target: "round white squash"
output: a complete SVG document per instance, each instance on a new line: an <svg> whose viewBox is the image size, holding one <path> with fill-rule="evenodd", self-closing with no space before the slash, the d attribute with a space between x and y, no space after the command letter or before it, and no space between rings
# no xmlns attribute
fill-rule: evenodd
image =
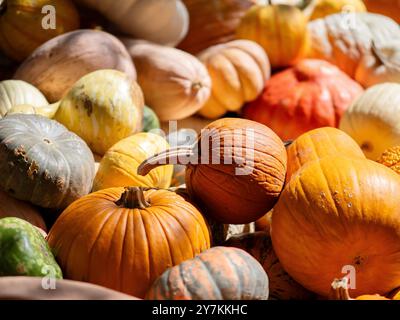
<svg viewBox="0 0 400 320"><path fill-rule="evenodd" d="M377 160L386 149L400 144L400 84L394 83L385 83L376 85L370 88L353 103L346 111L340 122L339 128L348 134L359 144L367 158L373 160Z"/></svg>

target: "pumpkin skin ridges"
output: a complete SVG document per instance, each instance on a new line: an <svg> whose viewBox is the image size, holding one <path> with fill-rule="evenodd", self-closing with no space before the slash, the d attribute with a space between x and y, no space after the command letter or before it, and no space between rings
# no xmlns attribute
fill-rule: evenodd
<svg viewBox="0 0 400 320"><path fill-rule="evenodd" d="M151 207L143 209L131 209L118 207L115 203L124 191L124 188L112 188L96 192L80 199L65 210L50 231L48 241L57 253L56 257L68 278L94 283L140 297L143 297L148 288L157 276L173 265L190 258L204 250L210 246L210 239L206 222L197 209L175 193L165 190L145 190L144 194ZM108 276L111 271L113 276Z"/></svg>
<svg viewBox="0 0 400 320"><path fill-rule="evenodd" d="M370 160L356 159L333 156L309 163L294 175L283 191L272 216L272 238L274 249L284 268L298 283L322 296L328 296L331 279L340 276L343 266L350 265L355 267L357 274L357 287L350 292L355 296L372 292L385 295L400 283L400 277L397 264L400 253L399 235L400 225L399 199L396 195L400 190L400 179L393 171ZM376 278L377 273L383 276ZM294 243L293 236L297 239Z"/></svg>
<svg viewBox="0 0 400 320"><path fill-rule="evenodd" d="M159 300L258 300L268 299L268 277L258 262L246 252L240 249L223 247L214 247L191 259L184 262L168 270L156 280L146 295L146 299Z"/></svg>
<svg viewBox="0 0 400 320"><path fill-rule="evenodd" d="M7 175L0 179L0 186L14 197L21 200L28 201L36 205L47 208L62 209L78 198L90 192L94 176L94 161L93 156L85 142L56 121L38 115L12 114L0 120L0 171Z"/></svg>

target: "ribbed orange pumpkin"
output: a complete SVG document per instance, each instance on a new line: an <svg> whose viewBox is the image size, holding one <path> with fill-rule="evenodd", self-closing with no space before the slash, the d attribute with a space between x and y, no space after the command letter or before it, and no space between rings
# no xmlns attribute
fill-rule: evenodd
<svg viewBox="0 0 400 320"><path fill-rule="evenodd" d="M263 93L254 101L250 103L244 108L243 113L245 118L257 121L266 125L276 132L284 140L295 139L301 134L313 129L326 126L337 127L343 113L350 105L363 91L362 87L332 64L321 60L306 59L301 61L294 67L276 74L268 81Z"/></svg>
<svg viewBox="0 0 400 320"><path fill-rule="evenodd" d="M289 66L307 55L309 44L309 39L307 29L307 17L300 9L294 6L284 5L255 5L249 9L243 17L236 31L236 38L252 40L261 45L267 53L273 68Z"/></svg>
<svg viewBox="0 0 400 320"><path fill-rule="evenodd" d="M273 249L271 240L267 233L259 231L261 232L238 234L240 235L234 235L225 242L224 245L239 248L244 250L253 256L263 267L269 278L269 300L309 300L315 296L312 292L308 291L290 277L290 275L286 273L279 261Z"/></svg>
<svg viewBox="0 0 400 320"><path fill-rule="evenodd" d="M30 204L13 198L6 193L0 189L0 219L6 217L15 217L23 219L29 222L35 226L43 230L43 231L47 231L46 225L42 217L36 208Z"/></svg>
<svg viewBox="0 0 400 320"><path fill-rule="evenodd" d="M183 0L189 12L190 18L190 25L188 34L177 47L190 53L195 54L213 45L224 43L235 39L235 32L236 28L239 23L241 18L246 12L255 2L255 0Z"/></svg>
<svg viewBox="0 0 400 320"><path fill-rule="evenodd" d="M355 158L365 159L365 156L363 152L356 142L348 135L344 132L338 129L330 127L323 127L306 132L300 136L287 147L288 163L286 182L288 182L294 173L307 163L328 156L340 155Z"/></svg>
<svg viewBox="0 0 400 320"><path fill-rule="evenodd" d="M22 61L39 46L49 40L63 33L77 29L79 26L79 15L72 1L70 0L0 0L0 49L10 57L18 61ZM42 27L48 23L46 16L51 13L55 13L55 25L48 28ZM49 6L55 9L54 11L43 11L43 9L49 8Z"/></svg>
<svg viewBox="0 0 400 320"><path fill-rule="evenodd" d="M343 273L348 273L349 266L353 267L356 275L356 289L350 289L351 295L356 296L373 293L385 295L400 285L400 191L400 178L395 172L371 160L350 158L338 156L330 156L317 161L310 162L293 176L282 193L272 215L272 240L274 249L285 270L297 281L306 288L322 296L329 296L331 280L343 277Z"/></svg>
<svg viewBox="0 0 400 320"><path fill-rule="evenodd" d="M200 134L198 144L170 150L150 158L139 166L138 174L145 175L154 168L167 163L187 164L185 180L188 191L193 200L212 218L219 222L227 224L245 224L255 221L271 209L277 201L284 183L286 172L286 151L283 143L275 133L266 126L250 120L234 118L225 118L214 121L204 128Z"/></svg>
<svg viewBox="0 0 400 320"><path fill-rule="evenodd" d="M168 268L192 258L210 247L210 237L206 223L199 211L180 196L171 191L150 189L146 190L136 187L131 188L114 188L102 190L81 198L69 206L57 220L51 229L48 238L50 246L55 250L56 258L60 265L66 278L79 281L94 283L142 298L154 280Z"/></svg>
<svg viewBox="0 0 400 320"><path fill-rule="evenodd" d="M154 282L146 297L149 300L268 300L268 277L259 263L251 255L240 249L223 247L213 247L194 258L169 269Z"/></svg>

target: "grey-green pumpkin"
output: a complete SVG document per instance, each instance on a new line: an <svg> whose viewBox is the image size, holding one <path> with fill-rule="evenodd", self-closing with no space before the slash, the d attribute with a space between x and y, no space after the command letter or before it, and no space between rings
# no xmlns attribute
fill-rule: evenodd
<svg viewBox="0 0 400 320"><path fill-rule="evenodd" d="M12 196L18 199L30 202L41 207L57 209L63 209L82 196L90 193L95 173L95 167L93 155L89 148L83 140L75 134L69 131L62 125L55 121L39 115L17 114L11 114L0 120L0 187Z"/></svg>
<svg viewBox="0 0 400 320"><path fill-rule="evenodd" d="M152 109L147 106L144 106L143 121L143 131L145 132L149 132L156 129L160 129L160 122L156 114Z"/></svg>
<svg viewBox="0 0 400 320"><path fill-rule="evenodd" d="M23 276L52 277L58 279L62 279L62 271L56 262L52 253L45 239L38 229L28 222L19 218L11 217L0 219L0 276Z"/></svg>

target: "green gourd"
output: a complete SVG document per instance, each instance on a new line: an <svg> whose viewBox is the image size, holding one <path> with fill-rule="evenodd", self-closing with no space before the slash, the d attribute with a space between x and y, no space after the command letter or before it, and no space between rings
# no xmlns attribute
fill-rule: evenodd
<svg viewBox="0 0 400 320"><path fill-rule="evenodd" d="M62 279L62 271L56 262L51 250L43 236L37 228L28 222L19 218L11 217L0 219L0 276L22 276L53 277L58 279Z"/></svg>
<svg viewBox="0 0 400 320"><path fill-rule="evenodd" d="M155 112L150 108L146 106L144 106L143 125L143 130L144 132L148 132L155 129L160 129L160 122Z"/></svg>

